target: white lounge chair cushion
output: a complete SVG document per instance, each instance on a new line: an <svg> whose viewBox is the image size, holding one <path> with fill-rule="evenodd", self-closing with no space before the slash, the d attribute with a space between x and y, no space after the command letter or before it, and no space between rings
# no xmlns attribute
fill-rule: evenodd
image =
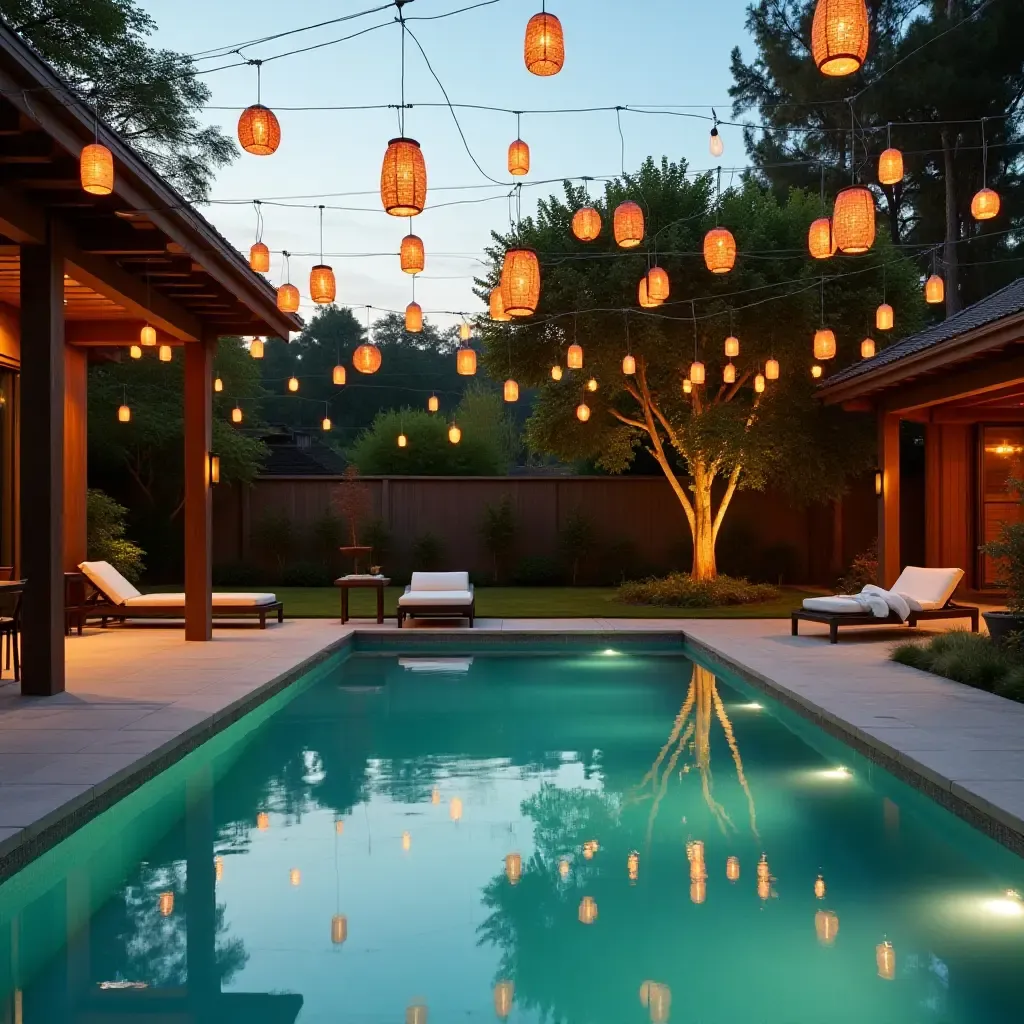
<svg viewBox="0 0 1024 1024"><path fill-rule="evenodd" d="M419 592L429 592L456 591L465 593L469 591L469 572L413 572L409 590Z"/></svg>
<svg viewBox="0 0 1024 1024"><path fill-rule="evenodd" d="M473 594L468 589L464 590L432 590L408 591L399 597L398 602L400 606L441 607L468 607L473 601Z"/></svg>
<svg viewBox="0 0 1024 1024"><path fill-rule="evenodd" d="M140 591L108 562L104 561L85 561L79 564L78 568L100 592L104 594L111 603L117 605L124 604L127 600L140 597Z"/></svg>
<svg viewBox="0 0 1024 1024"><path fill-rule="evenodd" d="M256 608L264 605L273 604L276 600L276 595L271 593L213 593L212 598L213 607L227 607ZM123 602L125 607L185 608L185 593L152 593L150 594L140 594Z"/></svg>
<svg viewBox="0 0 1024 1024"><path fill-rule="evenodd" d="M956 568L932 568L907 566L892 587L892 591L901 595L913 611L933 610L942 608L952 596L964 575L963 570Z"/></svg>
<svg viewBox="0 0 1024 1024"><path fill-rule="evenodd" d="M865 614L870 610L851 596L834 595L803 599L803 609L830 614Z"/></svg>
<svg viewBox="0 0 1024 1024"><path fill-rule="evenodd" d="M833 614L865 614L869 612L876 618L885 619L894 612L902 622L907 620L911 609L905 600L898 594L868 583L857 595L839 595L827 597L805 599L803 605L805 609Z"/></svg>

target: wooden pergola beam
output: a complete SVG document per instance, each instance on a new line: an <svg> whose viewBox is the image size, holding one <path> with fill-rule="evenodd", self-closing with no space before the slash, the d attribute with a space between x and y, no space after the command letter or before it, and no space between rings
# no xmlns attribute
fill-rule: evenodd
<svg viewBox="0 0 1024 1024"><path fill-rule="evenodd" d="M878 407L888 412L901 414L930 406L948 403L1002 390L1007 387L1024 383L1024 355L1015 355L1007 357L991 359L982 364L950 374L909 384L882 396Z"/></svg>
<svg viewBox="0 0 1024 1024"><path fill-rule="evenodd" d="M140 333L147 321L140 319L122 319L110 320L96 319L94 320L66 320L65 325L65 340L67 344L79 347L125 347L140 343ZM183 345L181 340L157 328L157 345Z"/></svg>

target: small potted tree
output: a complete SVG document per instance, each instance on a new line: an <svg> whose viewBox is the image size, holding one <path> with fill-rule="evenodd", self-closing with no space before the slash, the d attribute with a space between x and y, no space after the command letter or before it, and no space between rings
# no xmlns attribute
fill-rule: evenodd
<svg viewBox="0 0 1024 1024"><path fill-rule="evenodd" d="M359 478L358 470L353 464L345 469L342 482L333 489L332 500L334 511L342 517L351 543L340 548L341 553L352 558L354 575L360 574L360 560L364 558L369 559L373 547L359 544L359 530L368 519L372 510L372 497L368 485Z"/></svg>
<svg viewBox="0 0 1024 1024"><path fill-rule="evenodd" d="M1003 643L1013 634L1024 633L1024 521L1018 519L1002 523L995 540L983 546L982 551L989 556L999 560L997 584L1006 588L1006 611L983 612L983 616L993 641ZM1007 482L1008 489L1017 496L1018 501L1024 505L1024 478L1020 477L1021 467L1017 466Z"/></svg>

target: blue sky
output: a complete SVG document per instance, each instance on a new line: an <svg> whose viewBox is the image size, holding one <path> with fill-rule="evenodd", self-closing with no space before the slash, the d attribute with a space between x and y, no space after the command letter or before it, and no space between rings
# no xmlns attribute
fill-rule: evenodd
<svg viewBox="0 0 1024 1024"><path fill-rule="evenodd" d="M399 270L397 255L357 256L366 253L395 253L409 222L385 215L377 193L381 161L388 139L398 134L396 110L288 111L283 107L393 104L399 101L399 31L391 8L378 14L245 49L245 56L265 59L281 51L334 39L374 24L387 26L354 40L264 64L263 102L279 111L283 142L274 157L258 158L245 154L218 175L212 198L243 201L238 205L213 205L205 212L243 252L255 238L252 198L292 197L293 207L264 206L265 240L275 253L270 280L279 284L282 249L305 254L292 258L291 278L304 294L303 315L314 309L306 296L309 268L319 256L318 203L324 203L324 248L338 276L340 303L402 309L412 296L411 278ZM515 109L562 108L625 105L670 106L728 117L729 51L738 43L748 56L753 48L744 28L746 0L701 3L672 0L553 0L548 9L563 21L567 62L559 75L541 79L526 72L522 54L524 27L541 0L503 0L439 21L409 21L453 103L474 103ZM457 318L442 311L480 312L471 282L492 229L508 227L507 199L441 206L451 200L503 195L509 189L490 185L467 154L448 109L423 107L406 113L406 133L420 141L426 157L430 187L427 210L413 222L427 249L426 271L417 279L416 296L430 319L445 327ZM192 54L364 10L378 0L350 0L328 5L316 0L140 0L159 25L156 43ZM531 170L523 190L523 214L532 211L537 197L561 191L560 183L529 187L531 180L617 173L620 168L620 141L613 112L523 116L521 134L531 147ZM709 124L691 118L622 113L626 169L634 169L647 154L687 159L693 169L714 166L707 149ZM507 182L506 152L517 131L514 115L461 109L457 112L472 153L491 177ZM233 135L239 112L256 98L256 70L242 66L205 75L214 95L208 117ZM411 40L406 53L406 100L412 103L442 103L443 97ZM408 18L428 17L469 5L473 0L414 0L405 8ZM725 127L723 166L730 169L745 163L740 129ZM448 192L451 186L489 186ZM199 62L205 68L231 60Z"/></svg>

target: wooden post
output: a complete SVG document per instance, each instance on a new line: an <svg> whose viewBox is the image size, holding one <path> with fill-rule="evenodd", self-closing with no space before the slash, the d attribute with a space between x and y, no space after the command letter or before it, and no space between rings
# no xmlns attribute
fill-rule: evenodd
<svg viewBox="0 0 1024 1024"><path fill-rule="evenodd" d="M64 571L74 571L87 556L87 405L88 357L85 349L65 345L64 441Z"/></svg>
<svg viewBox="0 0 1024 1024"><path fill-rule="evenodd" d="M63 559L64 555L64 419L65 379L63 280L64 266L52 223L47 224L43 244L24 244L20 247L21 383L20 464L21 571L27 581L23 604L22 694L47 697L65 690Z"/></svg>
<svg viewBox="0 0 1024 1024"><path fill-rule="evenodd" d="M882 493L878 500L878 567L879 585L888 588L895 582L902 570L900 562L900 461L899 446L900 422L897 414L878 411L878 464L882 474Z"/></svg>
<svg viewBox="0 0 1024 1024"><path fill-rule="evenodd" d="M185 432L184 469L185 495L185 639L191 641L207 641L212 639L212 575L211 560L212 508L208 461L212 437L212 366L216 339L205 339L184 345L185 362L184 379Z"/></svg>

